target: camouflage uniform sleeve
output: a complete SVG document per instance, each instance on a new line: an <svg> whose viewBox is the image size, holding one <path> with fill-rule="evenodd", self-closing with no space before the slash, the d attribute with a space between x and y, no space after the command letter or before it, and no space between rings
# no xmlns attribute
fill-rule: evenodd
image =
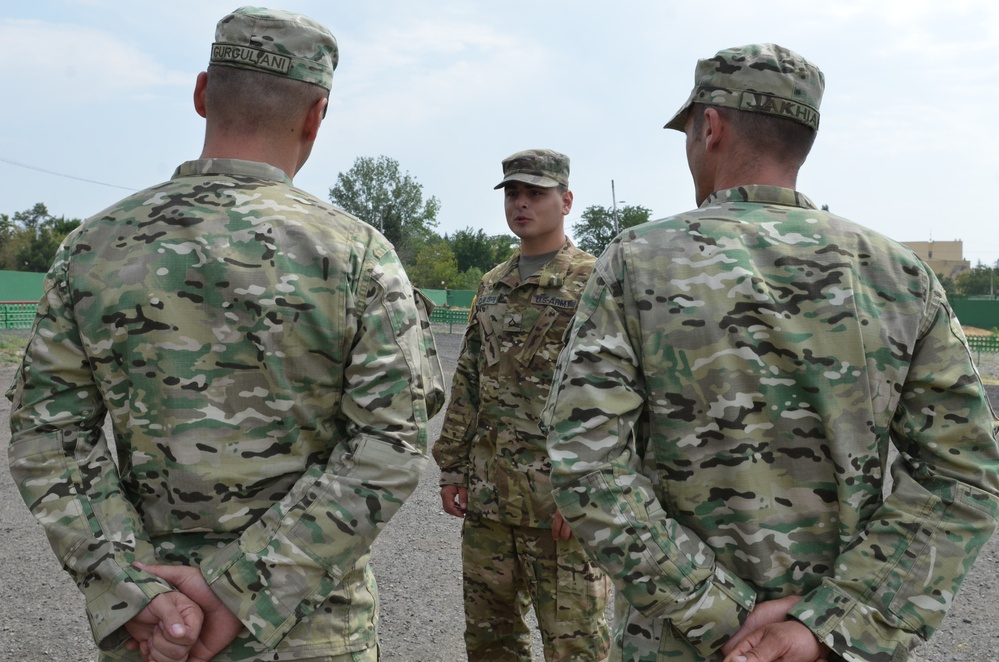
<svg viewBox="0 0 999 662"><path fill-rule="evenodd" d="M23 361L8 396L12 403L9 457L11 474L26 504L44 528L52 548L65 570L72 576L85 598L87 615L94 639L103 651L118 648L128 637L122 626L158 594L172 590L168 583L132 568L133 561L158 562L138 513L122 492L119 475L102 430L107 409L94 382L71 310L71 297L65 278L69 250L62 246L46 279L34 327Z"/></svg>
<svg viewBox="0 0 999 662"><path fill-rule="evenodd" d="M422 385L422 391L426 404L426 416L428 420L436 415L443 406L446 395L445 381L434 337L430 317L435 306L430 299L417 289L415 293L415 300L419 317L419 351L418 356L423 359L419 362L422 367L421 381Z"/></svg>
<svg viewBox="0 0 999 662"><path fill-rule="evenodd" d="M437 390L442 381L437 355L426 356L429 326L422 324L413 289L394 252L388 251L377 263L364 265L372 281L360 289L356 339L346 369L342 408L346 435L333 451L326 465L312 466L296 483L288 494L241 534L240 538L204 561L200 569L215 593L235 613L258 641L269 647L275 646L298 622L322 604L358 559L367 553L379 532L413 491L426 464L428 408L442 396ZM436 373L430 385L423 383L427 360L433 362Z"/></svg>
<svg viewBox="0 0 999 662"><path fill-rule="evenodd" d="M442 426L442 431L433 448L433 458L440 468L440 485L468 486L469 458L472 444L476 434L479 403L479 386L478 359L481 348L481 326L475 315L474 300L455 373L452 380L450 399Z"/></svg>
<svg viewBox="0 0 999 662"><path fill-rule="evenodd" d="M893 440L901 455L892 468L893 490L866 527L838 556L833 574L795 606L790 615L807 625L817 636L847 660L891 660L929 637L942 621L967 572L994 531L999 510L999 452L996 441L996 420L975 368L961 327L946 303L942 290L936 285L923 335L917 344L892 423Z"/></svg>
<svg viewBox="0 0 999 662"><path fill-rule="evenodd" d="M640 346L637 311L626 294L628 286L618 244L612 244L599 260L585 290L568 343L557 364L553 387L542 419L552 463L552 479L555 501L578 539L614 581L618 591L646 618L665 618L707 659L736 631L756 602L755 590L717 562L714 553L698 536L669 516L657 498L651 482L640 470L643 447L636 442L645 404L645 389L640 357L633 348Z"/></svg>

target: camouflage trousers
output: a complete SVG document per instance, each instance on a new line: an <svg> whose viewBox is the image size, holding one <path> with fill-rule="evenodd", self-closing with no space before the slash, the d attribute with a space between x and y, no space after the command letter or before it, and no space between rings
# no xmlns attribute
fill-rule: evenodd
<svg viewBox="0 0 999 662"><path fill-rule="evenodd" d="M575 661L602 661L607 659L610 635L605 613L610 596L610 581L588 558L576 539L554 541L551 530L510 526L491 520L466 516L462 532L463 585L466 621L465 640L469 662L531 662L531 634L525 617L532 604L538 621L546 662Z"/></svg>

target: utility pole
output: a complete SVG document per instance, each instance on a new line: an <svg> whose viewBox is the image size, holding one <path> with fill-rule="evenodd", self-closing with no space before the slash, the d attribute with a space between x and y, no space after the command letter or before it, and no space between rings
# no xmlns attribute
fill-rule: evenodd
<svg viewBox="0 0 999 662"><path fill-rule="evenodd" d="M612 214L614 227L613 227L615 237L619 232L619 225L616 202L616 198L614 181L612 178L611 182L612 194Z"/></svg>

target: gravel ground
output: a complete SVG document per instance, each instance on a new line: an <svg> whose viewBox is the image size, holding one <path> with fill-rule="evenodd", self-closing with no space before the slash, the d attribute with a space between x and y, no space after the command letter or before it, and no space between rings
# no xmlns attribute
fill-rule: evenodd
<svg viewBox="0 0 999 662"><path fill-rule="evenodd" d="M459 549L460 520L445 515L440 506L437 487L438 473L432 461L418 488L376 542L372 559L382 598L380 633L382 657L386 662L457 662L464 659L461 632L463 627ZM86 624L81 597L55 560L43 533L17 495L7 469L0 469L0 660L24 662L83 662L95 659L95 650ZM930 642L918 649L911 659L918 662L964 661L969 662L999 662L999 536L983 550L944 623ZM443 328L437 339L446 374L451 377L462 337ZM999 406L999 355L982 355L979 364L992 402ZM7 458L9 402L0 397L0 458ZM9 386L15 368L11 364L0 364L0 394ZM440 414L431 423L430 438L435 440L440 430Z"/></svg>

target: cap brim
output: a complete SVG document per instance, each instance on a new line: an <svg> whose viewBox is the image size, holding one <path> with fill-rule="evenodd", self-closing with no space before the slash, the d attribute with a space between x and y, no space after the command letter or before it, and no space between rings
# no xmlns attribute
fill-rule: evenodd
<svg viewBox="0 0 999 662"><path fill-rule="evenodd" d="M664 126L665 129L673 129L684 133L687 116L689 111L697 95L698 87L695 85L684 103L668 122Z"/></svg>
<svg viewBox="0 0 999 662"><path fill-rule="evenodd" d="M684 133L687 118L691 104L691 102L689 101L683 105L663 127L665 129L673 129Z"/></svg>
<svg viewBox="0 0 999 662"><path fill-rule="evenodd" d="M532 175L524 173L516 173L506 177L498 184L493 188L496 190L502 188L509 182L519 182L542 188L551 188L561 185L558 181L547 177Z"/></svg>

